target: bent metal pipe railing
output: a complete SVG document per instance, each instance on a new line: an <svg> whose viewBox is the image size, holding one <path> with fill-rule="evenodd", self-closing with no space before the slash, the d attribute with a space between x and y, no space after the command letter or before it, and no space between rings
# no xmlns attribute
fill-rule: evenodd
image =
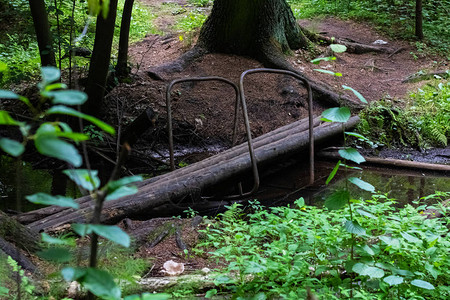
<svg viewBox="0 0 450 300"><path fill-rule="evenodd" d="M291 71L278 69L260 68L255 69L250 69L243 72L240 77L239 87L240 93L240 97L244 107L246 113L246 108L244 106L246 102L245 99L244 85L243 82L246 75L250 74L259 73L271 73L289 75L295 78L303 83L307 90L308 96L308 104L309 126L309 172L310 178L309 183L312 184L314 183L314 153L313 116L313 111L312 94L311 87L308 81L300 76L300 75ZM248 119L244 122L249 123ZM251 135L247 138L251 139ZM245 113L244 117L248 115Z"/></svg>
<svg viewBox="0 0 450 300"><path fill-rule="evenodd" d="M213 81L219 81L232 86L235 91L236 97L235 109L234 124L232 147L235 144L237 128L237 124L239 105L239 100L241 100L241 104L243 111L244 123L247 137L247 141L254 179L254 184L252 190L243 194L241 188L239 188L240 192L238 195L232 195L225 197L228 199L248 196L256 192L259 187L259 175L256 163L251 135L246 106L245 98L240 97L240 92L238 86L229 80L221 77L212 76L210 77L199 77L180 79L173 80L168 86L166 92L166 100L168 123L169 150L170 156L170 162L171 170L175 170L174 154L173 135L171 100L171 96L170 95L174 85L186 82Z"/></svg>

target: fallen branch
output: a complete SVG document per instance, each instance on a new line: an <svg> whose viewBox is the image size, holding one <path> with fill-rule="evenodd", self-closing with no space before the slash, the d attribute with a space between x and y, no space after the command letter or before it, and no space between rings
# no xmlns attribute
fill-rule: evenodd
<svg viewBox="0 0 450 300"><path fill-rule="evenodd" d="M366 163L375 165L379 165L400 168L412 169L417 170L432 171L439 172L450 173L450 165L435 164L419 162L394 159L386 158L381 158L369 157L365 156ZM335 151L322 151L317 154L318 157L332 159L342 159L340 155Z"/></svg>

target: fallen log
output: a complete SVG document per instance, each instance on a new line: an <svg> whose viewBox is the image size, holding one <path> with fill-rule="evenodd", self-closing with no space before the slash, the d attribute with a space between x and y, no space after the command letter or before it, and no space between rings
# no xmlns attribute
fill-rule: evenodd
<svg viewBox="0 0 450 300"><path fill-rule="evenodd" d="M400 168L419 170L438 172L450 173L450 165L435 164L412 161L384 158L369 157L365 156L366 164L379 165ZM335 151L322 151L318 153L318 157L332 159L342 159L339 154Z"/></svg>
<svg viewBox="0 0 450 300"><path fill-rule="evenodd" d="M233 147L233 151L226 155L218 157L217 156L213 156L195 164L195 167L192 165L179 170L175 173L169 173L164 175L164 177L160 176L148 179L136 185L139 187L162 180L168 180L175 177L190 173L196 170L200 169L209 164L219 163L230 158L244 153L248 153L248 147L246 143ZM299 132L308 130L308 119L306 118L301 120L294 122L279 128L269 133L253 139L254 148L258 147L285 137L295 131ZM29 224L45 218L52 215L55 217L59 217L60 215L64 215L73 210L68 208L55 206L50 206L45 208L40 209L14 216L16 220L23 224ZM79 209L84 209L92 205L90 196L86 196L75 200L80 205ZM321 118L316 117L313 121L314 126L318 126Z"/></svg>
<svg viewBox="0 0 450 300"><path fill-rule="evenodd" d="M224 152L200 162L164 175L159 176L141 186L137 194L112 201L106 202L103 211L101 221L105 223L114 223L126 217L145 214L145 212L164 204L172 203L173 200L189 194L193 191L198 191L248 171L251 167L250 157L246 152L239 154L239 147L234 147ZM283 138L276 138L276 134L269 133L261 137L260 141L268 141L262 145L255 143L255 155L258 165L268 163L277 159L283 158L296 152L306 149L309 141L308 132L292 129L289 133L283 132L278 133ZM63 225L76 222L83 223L90 219L91 209L87 207L76 211L71 210L62 212L56 215L52 215L28 225L32 229L38 231L48 231ZM326 123L316 128L314 132L314 139L319 143L336 136L342 134L343 127L341 123ZM345 125L346 129L353 127L359 122L359 117L354 116Z"/></svg>

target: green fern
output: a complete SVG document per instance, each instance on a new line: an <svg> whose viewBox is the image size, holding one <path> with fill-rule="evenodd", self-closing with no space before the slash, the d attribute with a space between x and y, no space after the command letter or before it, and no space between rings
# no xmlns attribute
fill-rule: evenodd
<svg viewBox="0 0 450 300"><path fill-rule="evenodd" d="M448 140L445 134L445 131L442 130L442 128L439 128L435 127L430 130L429 135L432 140L438 144L440 144L446 147L448 144Z"/></svg>

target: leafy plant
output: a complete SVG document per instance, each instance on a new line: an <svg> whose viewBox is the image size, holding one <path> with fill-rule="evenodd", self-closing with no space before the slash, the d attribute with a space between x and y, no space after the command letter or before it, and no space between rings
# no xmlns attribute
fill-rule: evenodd
<svg viewBox="0 0 450 300"><path fill-rule="evenodd" d="M332 210L304 205L303 199L296 200L294 207L279 207L263 208L257 203L252 209L254 213L244 214L243 206L233 205L204 231L207 238L198 247L215 248L211 255L224 267L216 272L215 280L217 293L231 292L237 297L259 296L267 299L280 296L285 299L305 299L308 286L321 298L328 299L347 298L353 289L353 297L358 298L364 296L369 299L380 298L420 298L446 299L450 294L450 289L447 283L450 275L445 271L449 264L447 250L450 240L448 233L448 219L427 219L419 213L428 207L422 204L415 208L409 205L397 210L394 208L395 201L382 195L374 194L371 199L366 200L350 198L353 208L345 204L342 209ZM354 243L354 261L350 260L351 253L348 247ZM349 277L352 272L358 284L353 286ZM353 222L343 221L343 218L349 218L353 210ZM446 212L449 208L441 208Z"/></svg>
<svg viewBox="0 0 450 300"><path fill-rule="evenodd" d="M72 230L82 237L90 235L92 240L89 267L64 267L61 272L64 279L71 281L75 280L79 282L91 293L106 299L121 299L121 291L109 273L96 268L97 261L98 237L102 237L125 247L130 246L130 237L117 226L100 225L100 218L102 207L104 202L135 193L138 189L130 184L142 180L141 176L131 176L116 180L116 169L109 180L102 188L96 171L88 169L71 169L62 171L81 188L93 195L95 206L91 222L87 224L72 224ZM7 153L15 157L20 157L24 151L28 141L33 141L37 151L46 156L62 160L74 167L81 167L82 159L77 148L72 143L83 142L89 138L86 134L74 132L67 123L60 121L44 121L35 130L31 124L16 120L6 111L0 109L0 125L17 126L22 134L22 141L0 136L0 148ZM76 117L86 120L94 124L109 134L115 134L115 129L94 117L81 113L68 106L73 105L81 105L87 100L87 96L82 92L74 90L66 90L64 84L57 82L60 78L60 70L52 67L43 67L42 72L42 81L38 84L41 98L37 105L32 103L26 98L10 91L0 90L0 98L17 100L26 104L35 117L35 121L54 115L60 115ZM39 253L41 257L46 257L59 262L67 262L71 260L71 253L65 248L60 245L67 245L67 240L50 237L44 234L42 239L53 246ZM46 205L58 205L77 209L79 205L71 197L55 196L43 193L38 193L26 197L30 202ZM117 164L120 169L121 162ZM46 109L42 107L51 106Z"/></svg>

